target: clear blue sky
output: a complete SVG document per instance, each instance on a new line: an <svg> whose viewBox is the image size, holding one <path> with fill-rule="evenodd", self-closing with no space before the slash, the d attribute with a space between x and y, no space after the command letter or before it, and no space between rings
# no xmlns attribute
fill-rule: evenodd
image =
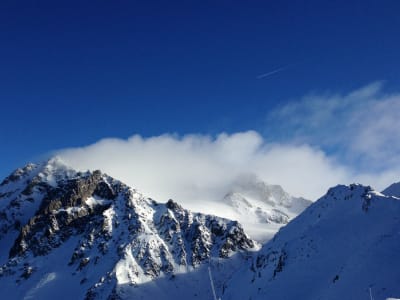
<svg viewBox="0 0 400 300"><path fill-rule="evenodd" d="M54 149L87 145L105 137L127 137L136 133L147 137L168 132L181 134L192 133L214 134L222 131L231 132L253 129L263 134L266 113L281 103L298 98L312 91L349 91L377 80L385 80L387 92L400 84L400 1L224 1L0 1L0 101L1 105L0 128L0 175L4 176L13 169ZM261 79L256 76L287 66L286 69Z"/></svg>

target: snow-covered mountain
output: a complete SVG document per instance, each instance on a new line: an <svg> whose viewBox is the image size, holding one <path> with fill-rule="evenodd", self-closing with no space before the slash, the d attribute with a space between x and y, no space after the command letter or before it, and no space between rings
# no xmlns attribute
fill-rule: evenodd
<svg viewBox="0 0 400 300"><path fill-rule="evenodd" d="M133 297L151 299L167 298L172 299L183 297L190 298L197 296L204 299L212 297L207 266L211 266L215 275L215 287L221 291L226 280L249 256L249 251L258 249L256 243L247 236L238 222L203 214L189 212L170 199L165 205L144 197L133 189L99 171L89 172L75 172L57 159L53 159L42 165L30 164L14 172L0 184L0 290L6 299L123 299Z"/></svg>
<svg viewBox="0 0 400 300"><path fill-rule="evenodd" d="M399 182L391 184L389 187L388 187L382 191L382 194L389 196L392 196L400 198L400 182Z"/></svg>
<svg viewBox="0 0 400 300"><path fill-rule="evenodd" d="M231 210L230 215L235 219L239 220L246 230L252 237L256 237L261 241L267 241L283 226L298 215L312 203L310 200L294 197L285 192L281 186L268 184L259 179L253 175L248 175L239 177L234 183L230 191L223 197L223 202L228 206L227 211Z"/></svg>
<svg viewBox="0 0 400 300"><path fill-rule="evenodd" d="M172 200L164 204L145 197L135 190L99 171L75 172L56 158L39 165L30 164L14 172L0 184L0 290L4 299L213 299L210 276L212 276L216 296L225 300L260 299L371 299L383 299L400 296L400 200L393 186L382 194L362 185L338 186L329 190L327 194L314 203L288 195L281 187L266 184L253 177L238 180L225 197L225 207L235 211L240 218L272 232L280 228L275 237L261 247L247 236L238 222L210 215L188 211Z"/></svg>
<svg viewBox="0 0 400 300"><path fill-rule="evenodd" d="M383 195L366 186L358 185L332 187L327 194L314 203L300 215L280 230L278 234L257 253L251 263L238 272L227 284L228 288L222 299L333 299L370 299L370 293L374 299L385 299L389 297L400 297L400 199Z"/></svg>

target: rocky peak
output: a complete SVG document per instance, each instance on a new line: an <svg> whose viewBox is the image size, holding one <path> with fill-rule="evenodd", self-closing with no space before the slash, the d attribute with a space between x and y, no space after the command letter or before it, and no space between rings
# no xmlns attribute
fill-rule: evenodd
<svg viewBox="0 0 400 300"><path fill-rule="evenodd" d="M26 176L33 170L37 167L37 165L30 163L25 166L26 167L16 169L14 172L13 172L0 183L0 186L4 186L13 182L19 181L18 180L22 177Z"/></svg>
<svg viewBox="0 0 400 300"><path fill-rule="evenodd" d="M10 251L10 257L23 254L29 248L34 255L44 255L54 247L71 235L83 230L85 223L84 221L90 216L99 215L107 206L98 205L92 208L86 201L91 197L114 200L117 195L118 186L112 186L106 181L110 179L99 171L95 171L92 173L88 173L69 179L64 178L60 181L54 187L43 181L32 180L29 184L30 192L25 191L25 195L29 196L37 186L41 186L43 198L37 211L33 217L23 226L18 237Z"/></svg>
<svg viewBox="0 0 400 300"><path fill-rule="evenodd" d="M44 164L27 166L13 173L8 182L0 188L0 243L5 241L5 247L9 252L9 257L1 262L0 277L17 276L19 285L24 280L31 280L40 270L57 253L57 260L68 266L63 276L73 276L80 286L84 281L87 286L86 297L90 299L99 295L116 293L117 285L128 283L135 286L162 276L170 276L185 269L189 271L214 258L227 259L232 255L253 249L256 245L246 234L238 222L186 210L172 199L163 204L143 196L135 190L99 171L89 172L76 172L57 160L52 160Z"/></svg>
<svg viewBox="0 0 400 300"><path fill-rule="evenodd" d="M268 184L253 175L246 175L238 178L233 184L230 191L224 196L223 201L233 209L238 216L238 218L244 222L245 226L252 223L257 224L271 224L271 227L276 226L281 226L286 224L311 204L311 201L301 198L294 197L285 192L281 186Z"/></svg>

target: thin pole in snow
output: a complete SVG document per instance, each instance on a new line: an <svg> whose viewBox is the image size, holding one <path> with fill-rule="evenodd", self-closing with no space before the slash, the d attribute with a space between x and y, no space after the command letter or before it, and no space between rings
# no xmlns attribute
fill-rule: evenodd
<svg viewBox="0 0 400 300"><path fill-rule="evenodd" d="M212 290L213 294L214 300L218 300L216 296L216 294L213 281L211 272L211 268L209 267L208 267L209 276Z"/></svg>
<svg viewBox="0 0 400 300"><path fill-rule="evenodd" d="M372 295L371 287L369 287L370 299L370 300L374 300L373 296Z"/></svg>

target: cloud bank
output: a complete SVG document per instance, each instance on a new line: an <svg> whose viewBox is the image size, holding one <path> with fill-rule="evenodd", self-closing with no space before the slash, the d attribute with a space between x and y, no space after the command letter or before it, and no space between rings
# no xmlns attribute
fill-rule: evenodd
<svg viewBox="0 0 400 300"><path fill-rule="evenodd" d="M278 183L294 195L302 195L309 198L317 198L329 187L347 179L348 170L343 167L339 167L321 151L306 145L296 146L277 144L266 144L261 135L253 131L231 134L221 134L214 138L209 136L197 135L189 135L181 137L173 135L164 135L156 137L144 138L138 135L133 136L126 140L118 139L104 139L87 147L63 150L57 153L65 162L78 169L100 169L138 189L150 196L161 201L173 198L181 202L211 200L218 200L222 198L236 179L244 174L255 174L262 179L270 183Z"/></svg>
<svg viewBox="0 0 400 300"><path fill-rule="evenodd" d="M396 157L400 150L400 119L397 115L400 110L400 95L382 95L382 83L374 83L363 88L344 95L309 95L297 101L291 102L269 113L267 119L267 139L257 132L249 131L230 134L222 133L216 136L202 135L189 135L181 136L170 134L145 138L137 134L127 139L104 139L86 147L60 150L57 154L69 164L78 169L99 169L141 191L148 196L161 201L172 198L193 209L195 205L199 207L208 201L218 201L230 190L236 179L244 174L254 174L262 180L272 184L279 184L292 195L304 197L315 200L324 194L329 187L339 184L358 182L371 185L380 190L399 179L400 166Z"/></svg>

